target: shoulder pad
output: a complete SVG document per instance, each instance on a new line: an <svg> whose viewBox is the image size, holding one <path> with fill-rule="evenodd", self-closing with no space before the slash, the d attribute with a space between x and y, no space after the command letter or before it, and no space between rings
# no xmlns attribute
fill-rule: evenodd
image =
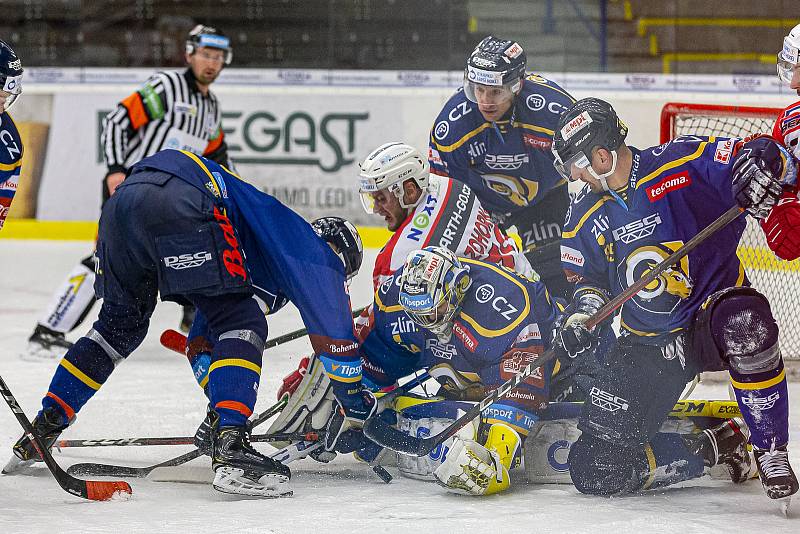
<svg viewBox="0 0 800 534"><path fill-rule="evenodd" d="M474 135L473 130L485 122L476 105L467 99L462 89L459 89L445 104L436 119L431 132L431 143L439 150L447 152L447 148L455 144L468 135Z"/></svg>
<svg viewBox="0 0 800 534"><path fill-rule="evenodd" d="M528 292L528 282L514 273L491 264L469 260L462 260L469 265L472 281L464 306L459 314L460 318L469 324L483 337L492 338L505 335L521 325L525 318L530 314L534 296Z"/></svg>

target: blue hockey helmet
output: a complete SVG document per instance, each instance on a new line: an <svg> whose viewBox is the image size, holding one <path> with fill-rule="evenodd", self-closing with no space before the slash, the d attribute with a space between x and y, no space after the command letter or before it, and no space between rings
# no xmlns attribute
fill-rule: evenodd
<svg viewBox="0 0 800 534"><path fill-rule="evenodd" d="M331 216L315 219L311 224L318 236L330 244L343 263L345 270L346 277L348 281L358 273L363 260L363 245L357 229L348 221L340 217Z"/></svg>
<svg viewBox="0 0 800 534"><path fill-rule="evenodd" d="M205 47L219 49L224 51L224 63L227 65L231 63L233 53L229 38L216 28L199 24L190 31L185 44L186 46L186 53L190 55L194 54L198 48Z"/></svg>
<svg viewBox="0 0 800 534"><path fill-rule="evenodd" d="M12 48L5 41L0 40L0 91L6 93L5 103L0 110L1 111L7 111L15 103L22 91L22 81L23 69L20 60Z"/></svg>
<svg viewBox="0 0 800 534"><path fill-rule="evenodd" d="M490 35L483 39L472 52L467 60L464 76L464 90L467 97L473 102L478 102L475 93L476 85L489 86L506 89L514 96L521 87L526 72L526 55L523 49L517 42L503 39Z"/></svg>

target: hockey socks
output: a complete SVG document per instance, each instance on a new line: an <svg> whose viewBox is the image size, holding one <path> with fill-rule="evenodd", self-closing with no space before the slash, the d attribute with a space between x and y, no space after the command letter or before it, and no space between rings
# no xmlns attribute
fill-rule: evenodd
<svg viewBox="0 0 800 534"><path fill-rule="evenodd" d="M262 353L250 342L242 339L229 332L232 336L221 335L220 340L214 347L209 371L208 392L212 405L220 417L219 427L234 426L244 426L255 405L261 370ZM241 331L252 335L250 331ZM263 346L263 340L259 343Z"/></svg>
<svg viewBox="0 0 800 534"><path fill-rule="evenodd" d="M788 417L789 407L787 383L783 363L781 359L776 368L764 372L753 374L742 374L731 369L730 374L734 392L743 417L750 431L750 441L755 448L765 450L786 445L788 441Z"/></svg>
<svg viewBox="0 0 800 534"><path fill-rule="evenodd" d="M95 341L87 337L81 337L67 353L61 361L54 374L47 393L42 402L43 409L54 408L64 416L66 421L71 420L75 415L101 387L113 371L114 363L104 349Z"/></svg>

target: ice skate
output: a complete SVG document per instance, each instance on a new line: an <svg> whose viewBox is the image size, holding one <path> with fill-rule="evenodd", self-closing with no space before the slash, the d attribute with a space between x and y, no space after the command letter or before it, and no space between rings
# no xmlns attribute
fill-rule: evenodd
<svg viewBox="0 0 800 534"><path fill-rule="evenodd" d="M27 349L19 355L21 359L27 361L32 361L55 360L61 358L74 344L66 340L64 334L50 329L45 326L39 324L29 338Z"/></svg>
<svg viewBox="0 0 800 534"><path fill-rule="evenodd" d="M789 463L787 448L783 447L774 447L770 450L761 450L757 449L753 451L762 485L768 497L777 501L783 514L787 515L792 495L798 492L798 480Z"/></svg>
<svg viewBox="0 0 800 534"><path fill-rule="evenodd" d="M50 448L68 424L64 424L62 415L55 408L47 408L31 422L35 432L45 446ZM14 455L2 470L2 474L11 474L41 460L41 456L31 439L27 435L23 435L12 447Z"/></svg>
<svg viewBox="0 0 800 534"><path fill-rule="evenodd" d="M724 469L734 483L743 483L750 477L751 469L751 457L747 447L748 438L745 425L740 419L729 419L717 426L703 431L704 438L706 442L706 462L712 469L712 477L713 471Z"/></svg>
<svg viewBox="0 0 800 534"><path fill-rule="evenodd" d="M291 496L293 492L289 487L290 471L288 467L260 453L252 447L245 427L225 427L220 429L214 437L212 464L215 474L212 486L220 492L270 498Z"/></svg>

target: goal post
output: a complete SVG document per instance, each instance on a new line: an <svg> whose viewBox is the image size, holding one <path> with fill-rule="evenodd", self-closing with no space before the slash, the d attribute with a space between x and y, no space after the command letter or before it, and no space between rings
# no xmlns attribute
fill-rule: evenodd
<svg viewBox="0 0 800 534"><path fill-rule="evenodd" d="M737 253L745 268L752 285L767 297L780 328L780 340L784 358L792 360L800 360L800 261L789 262L778 259L767 246L762 230L752 217L748 217L746 228L739 245ZM688 134L706 136L742 138L755 133L770 133L782 109L778 108L686 103L667 103L662 109L660 126L661 142L664 143L678 136Z"/></svg>

